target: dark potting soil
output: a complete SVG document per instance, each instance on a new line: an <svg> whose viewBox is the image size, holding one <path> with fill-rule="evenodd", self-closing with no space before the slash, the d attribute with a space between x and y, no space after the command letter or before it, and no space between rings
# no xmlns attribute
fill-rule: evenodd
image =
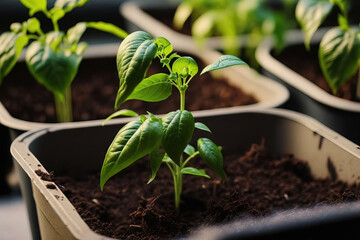
<svg viewBox="0 0 360 240"><path fill-rule="evenodd" d="M72 89L73 111L75 121L99 119L104 119L114 112L114 104L117 92L119 82L117 73L115 56L114 58L94 59L84 59L80 66L78 74L72 84ZM56 122L53 95L42 86L35 81L29 74L25 63L18 63L9 75L4 79L2 87L0 89L0 99L10 113L13 117L29 121L38 122ZM207 73L201 76L198 75L190 82L186 97L186 108L191 111L236 106L253 104L258 101L252 96L220 79L215 79L212 75ZM173 89L173 95L164 101L156 103L150 103L132 100L125 103L120 107L123 109L127 108L143 114L148 111L155 114L162 114L179 109L179 95L176 89ZM157 60L154 60L154 64L149 69L148 74L164 72ZM198 62L199 64L199 69L203 69L204 65Z"/></svg>
<svg viewBox="0 0 360 240"><path fill-rule="evenodd" d="M228 180L224 183L196 158L192 163L198 167L205 168L211 179L197 177L185 175L183 179L183 192L180 212L174 211L172 178L165 166L161 167L154 182L146 184L151 175L148 159L142 159L115 176L107 182L102 193L99 186L99 173L90 174L85 178L73 178L65 175L59 176L55 175L55 182L73 204L78 212L91 229L98 233L111 237L125 239L164 239L189 234L200 227L229 221L236 218L257 217L263 216L278 210L313 206L317 204L333 204L359 200L360 192L358 186L347 184L341 181L325 179L314 179L306 163L297 159L291 153L276 157L272 157L262 144L258 145L254 144L249 151L244 154L224 154L224 165Z"/></svg>
<svg viewBox="0 0 360 240"><path fill-rule="evenodd" d="M310 52L306 50L303 44L301 45L297 45L286 47L276 58L285 65L306 78L330 94L332 94L331 89L324 76L321 70L318 59L318 46L311 46ZM353 101L360 102L360 98L356 97L356 93L357 75L360 73L356 73L350 80L340 87L336 96L345 99Z"/></svg>

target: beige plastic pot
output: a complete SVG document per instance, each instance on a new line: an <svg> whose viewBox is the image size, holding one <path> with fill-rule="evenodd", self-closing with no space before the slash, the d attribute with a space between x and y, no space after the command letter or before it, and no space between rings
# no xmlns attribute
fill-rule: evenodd
<svg viewBox="0 0 360 240"><path fill-rule="evenodd" d="M252 94L258 101L258 103L245 106L241 106L203 111L193 111L194 116L203 116L220 112L227 113L233 113L249 109L257 109L279 107L287 101L289 94L286 88L280 84L263 76L258 74L246 67L236 66L223 70L219 72L228 83L233 86L240 88L245 92ZM49 127L62 126L64 123L43 123L27 121L12 117L0 101L0 124L9 128L12 140L22 133L33 129ZM85 54L85 58L108 57L115 57L120 43L95 44L89 47ZM197 57L207 65L212 63L222 55L219 52L207 50L201 51L196 50L192 51L188 49L175 49L177 51ZM28 205L34 205L31 190L30 182L24 171L18 167L15 161L15 166L17 170L24 199ZM34 207L29 207L30 224L37 223ZM73 122L74 126L81 126L84 122ZM39 231L35 225L32 229L33 232Z"/></svg>
<svg viewBox="0 0 360 240"><path fill-rule="evenodd" d="M272 39L268 38L259 46L256 52L256 56L257 60L263 69L265 75L283 84L287 87L290 93L290 98L286 105L286 108L301 112L311 116L353 141L360 144L360 103L339 98L328 93L317 86L307 79L286 66L275 58L272 54L273 47L273 43ZM289 32L286 36L287 45L303 45L303 36L300 30ZM319 44L322 37L329 28L322 28L316 32L312 40L312 44Z"/></svg>
<svg viewBox="0 0 360 240"><path fill-rule="evenodd" d="M35 170L62 172L66 172L70 174L85 174L89 171L99 170L104 155L115 134L126 121L120 119L110 121L108 125L102 127L100 121L77 124L66 124L28 132L21 135L13 143L11 147L12 155L31 180L39 221L41 235L42 239L111 239L94 233L81 218L73 206L59 188L49 190L46 186L49 182L42 180L35 174ZM296 157L307 161L314 176L321 178L330 177L353 183L360 183L360 150L359 146L351 142L310 117L287 110L276 109L243 111L235 113L211 114L195 119L208 125L213 131L212 139L218 144L225 147L230 151L236 149L243 150L248 149L251 144L260 142L262 138L266 139L267 148L274 154L287 153L293 153ZM187 238L192 239L244 239L271 236L275 239L292 239L293 234L301 232L302 236L310 237L319 236L334 236L334 232L338 233L347 230L349 235L358 233L356 224L360 221L360 202L349 203L311 208L296 209L290 212L275 213L265 218L247 219L223 225L201 229ZM277 236L286 236L289 238L277 238Z"/></svg>

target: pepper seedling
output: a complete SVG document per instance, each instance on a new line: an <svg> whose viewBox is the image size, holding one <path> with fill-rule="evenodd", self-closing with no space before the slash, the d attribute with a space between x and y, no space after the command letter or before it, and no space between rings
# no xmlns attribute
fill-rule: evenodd
<svg viewBox="0 0 360 240"><path fill-rule="evenodd" d="M321 1L315 0L299 0L299 1L296 7L296 17L304 34L304 42L307 49L310 49L310 42L313 35L328 16L336 5L340 13L338 16L338 25L328 30L322 38L319 46L318 55L320 66L325 77L333 93L336 94L339 88L360 70L360 24L353 28L349 26L348 11L350 6L349 1L339 0L325 0ZM358 76L356 95L360 99L360 73Z"/></svg>
<svg viewBox="0 0 360 240"><path fill-rule="evenodd" d="M86 42L80 42L80 39L87 28L91 28L110 33L122 38L127 36L126 32L111 23L99 22L80 22L75 25L64 32L59 29L58 21L75 8L83 6L89 0L56 0L52 8L48 10L46 0L19 0L29 11L29 19L21 23L13 23L10 27L11 31L5 32L0 35L0 86L4 77L9 73L15 65L23 48L29 44L27 49L25 58L28 69L37 82L43 85L54 95L57 118L59 122L65 122L72 121L71 84L77 73L84 52L87 46ZM32 15L41 11L53 23L53 30L46 33L42 32L40 21Z"/></svg>
<svg viewBox="0 0 360 240"><path fill-rule="evenodd" d="M189 162L197 156L201 157L208 165L214 171L225 181L226 176L223 167L223 159L220 147L208 138L198 138L197 143L197 152L193 146L189 145L195 128L206 131L211 132L205 124L195 121L191 112L185 110L185 94L193 77L198 73L198 65L194 59L186 56L182 57L173 51L173 47L167 39L160 37L155 40L146 32L139 31L131 34L123 40L119 48L117 56L117 66L120 82L114 109L119 108L123 102L132 99L153 102L163 101L171 95L173 85L180 93L180 109L169 113L160 118L150 113L146 116L141 115L139 119L130 122L120 129L107 151L100 174L100 186L102 191L106 182L113 176L144 156L149 155L152 175L148 183L154 180L161 164L166 164L173 175L175 200L175 208L179 210L183 175L188 174L209 178L204 169L198 169L188 166ZM244 61L234 56L224 55L214 63L204 68L200 74L236 65L247 65ZM145 78L148 69L155 57L159 59L163 67L167 69L169 73L157 73ZM107 120L120 115L137 116L135 112L123 109L111 115Z"/></svg>

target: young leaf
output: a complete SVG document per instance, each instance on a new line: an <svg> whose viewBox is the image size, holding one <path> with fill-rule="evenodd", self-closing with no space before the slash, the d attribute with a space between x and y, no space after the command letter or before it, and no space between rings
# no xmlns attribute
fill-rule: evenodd
<svg viewBox="0 0 360 240"><path fill-rule="evenodd" d="M162 161L165 155L165 153L164 151L160 151L156 149L152 153L151 151L150 157L150 161L152 176L147 183L148 184L152 182L155 178L158 171L162 163Z"/></svg>
<svg viewBox="0 0 360 240"><path fill-rule="evenodd" d="M206 174L205 170L203 169L199 169L201 170L194 168L190 167L186 167L181 170L181 173L186 174L198 176L209 178L210 178L210 176Z"/></svg>
<svg viewBox="0 0 360 240"><path fill-rule="evenodd" d="M225 68L236 65L247 65L244 61L239 58L236 57L231 55L223 55L215 62L211 64L204 68L200 75L201 75L207 72Z"/></svg>
<svg viewBox="0 0 360 240"><path fill-rule="evenodd" d="M163 128L161 120L160 119L152 115L144 122L140 120L133 121L125 125L118 133L114 139L107 152L105 157L100 176L100 186L102 190L107 180L114 175L127 167L139 159L152 152L153 150L158 148L162 138Z"/></svg>
<svg viewBox="0 0 360 240"><path fill-rule="evenodd" d="M119 78L119 88L116 99L115 105L115 109L118 109L119 107L127 98L133 91L136 86L143 80L149 67L156 55L157 51L157 46L148 33L142 31L138 31L132 33L125 38L122 42L119 48L117 56L117 66Z"/></svg>
<svg viewBox="0 0 360 240"><path fill-rule="evenodd" d="M194 154L195 152L195 148L193 146L189 145L187 145L184 151L186 154L190 156Z"/></svg>
<svg viewBox="0 0 360 240"><path fill-rule="evenodd" d="M30 16L34 15L37 12L42 11L46 11L47 7L47 1L45 0L20 0L21 3L30 10L29 13Z"/></svg>
<svg viewBox="0 0 360 240"><path fill-rule="evenodd" d="M103 121L102 125L104 126L106 123L108 121L113 118L120 116L122 116L135 117L139 115L135 112L131 110L125 109L121 109L123 110L116 111L116 112L112 114Z"/></svg>
<svg viewBox="0 0 360 240"><path fill-rule="evenodd" d="M22 34L23 33L16 34L12 32L4 32L4 33L0 35L0 85L1 85L3 78L9 73L16 63L18 59L23 48L27 45L28 41L28 37L27 36Z"/></svg>
<svg viewBox="0 0 360 240"><path fill-rule="evenodd" d="M198 71L198 66L194 59L190 57L181 57L177 59L176 59L172 66L172 71L178 74L179 75L184 75L184 72L189 75L192 76L196 75Z"/></svg>
<svg viewBox="0 0 360 240"><path fill-rule="evenodd" d="M91 28L99 30L110 33L119 37L120 38L125 39L128 35L129 34L115 25L110 23L107 23L99 21L100 22L87 22L86 25L89 28Z"/></svg>
<svg viewBox="0 0 360 240"><path fill-rule="evenodd" d="M59 51L55 53L49 43L42 44L38 41L34 41L29 47L26 54L26 62L29 70L36 80L41 84L45 86L48 90L52 92L59 97L63 97L66 89L72 82L77 72L82 56L72 53Z"/></svg>
<svg viewBox="0 0 360 240"><path fill-rule="evenodd" d="M33 17L34 18L29 18L27 21L27 29L30 33L34 33L40 31L40 23L38 19Z"/></svg>
<svg viewBox="0 0 360 240"><path fill-rule="evenodd" d="M159 47L160 50L160 46L162 50L162 54L164 54L166 58L173 50L173 48L171 44L167 39L162 37L158 37L155 41L155 42Z"/></svg>
<svg viewBox="0 0 360 240"><path fill-rule="evenodd" d="M178 111L168 113L163 119L164 129L164 133L162 141L162 145L169 157L178 165L180 165L180 156L183 154L184 150L190 141L194 130L194 119L191 113L185 110L183 111L178 110Z"/></svg>
<svg viewBox="0 0 360 240"><path fill-rule="evenodd" d="M90 0L56 0L54 7L55 8L63 9L67 12L68 12L72 11L75 7L80 7L82 6Z"/></svg>
<svg viewBox="0 0 360 240"><path fill-rule="evenodd" d="M199 153L202 159L208 164L210 168L216 172L222 179L224 181L225 181L226 175L223 168L223 157L221 152L217 145L210 140L211 139L203 138L199 138L197 144L198 142L198 147Z"/></svg>
<svg viewBox="0 0 360 240"><path fill-rule="evenodd" d="M360 56L360 40L357 36L357 33L353 30L344 31L338 28L333 28L326 33L323 38L320 44L319 49L319 59L321 68L334 94L336 93L339 87L353 76L357 72Z"/></svg>
<svg viewBox="0 0 360 240"><path fill-rule="evenodd" d="M74 26L68 29L66 36L67 41L70 45L77 44L82 36L86 30L86 23L82 22L78 23Z"/></svg>
<svg viewBox="0 0 360 240"><path fill-rule="evenodd" d="M160 74L156 74L149 76L151 77L146 78L139 83L128 97L126 100L136 99L149 102L155 102L162 101L166 99L171 95L172 89L172 85L168 79L169 79L169 75L162 73L158 73Z"/></svg>
<svg viewBox="0 0 360 240"><path fill-rule="evenodd" d="M196 122L195 124L195 128L205 131L210 132L211 134L211 130L204 124L200 122Z"/></svg>
<svg viewBox="0 0 360 240"><path fill-rule="evenodd" d="M317 30L324 20L330 13L332 9L334 4L330 1L308 0L299 0L295 10L296 18L299 23L301 28L304 33L304 40L306 48L309 49L310 47L310 41L312 37L316 30Z"/></svg>

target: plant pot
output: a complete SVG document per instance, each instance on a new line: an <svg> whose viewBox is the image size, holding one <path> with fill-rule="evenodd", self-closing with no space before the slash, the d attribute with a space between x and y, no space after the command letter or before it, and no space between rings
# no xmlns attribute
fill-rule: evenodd
<svg viewBox="0 0 360 240"><path fill-rule="evenodd" d="M273 44L271 39L266 39L258 48L256 54L257 59L264 71L265 75L272 78L285 85L290 90L290 97L285 107L294 110L304 113L311 116L358 144L360 144L360 103L343 99L332 95L323 90L311 82L307 79L286 66L276 59L272 54L273 48ZM299 44L303 44L303 37L301 31L292 31L287 35L286 40L289 46ZM324 28L319 30L312 39L312 43L319 43L323 35L328 29Z"/></svg>
<svg viewBox="0 0 360 240"><path fill-rule="evenodd" d="M107 126L100 126L102 121L86 122L75 125L71 123L28 132L21 135L12 143L11 150L13 156L31 180L39 221L42 239L110 239L93 232L81 218L59 187L48 189L49 182L43 180L34 172L38 170L47 173L55 170L55 173L66 172L71 175L78 174L85 174L89 171L95 171L100 169L104 155L115 134L127 122L119 119L110 121ZM195 118L210 127L213 131L211 138L229 151L237 149L246 149L252 144L260 141L265 137L267 148L275 155L285 153L292 153L298 158L308 162L313 175L319 178L332 177L350 183L358 183L360 178L360 150L358 146L308 116L286 110L276 109L255 110L209 115ZM356 202L333 205L324 205L313 208L300 208L253 219L246 219L204 229L189 237L189 239L251 239L269 236L275 237L288 236L298 233L302 236L313 237L312 232L318 236L335 236L330 234L342 232L345 228L350 231L346 234L357 233L353 223L358 223L360 219L360 203Z"/></svg>
<svg viewBox="0 0 360 240"><path fill-rule="evenodd" d="M229 112L227 113L242 111L245 109L251 109L277 107L283 104L288 99L288 92L284 87L277 83L253 72L246 68L234 67L225 71L221 71L224 77L233 87L241 87L245 92L253 94L258 101L258 103L245 106L240 106L228 108L210 110L205 112L203 111L195 111L194 116L203 116L210 113L223 112ZM12 140L20 134L31 129L62 125L61 123L41 123L22 120L11 116L2 103L0 101L0 123L9 128ZM85 54L85 58L106 57L112 56L115 60L115 54L117 53L118 43L113 44L98 44L93 46L89 46L88 50ZM20 183L23 195L28 205L34 205L33 201L29 178L26 175L21 169L16 166L19 171ZM206 65L211 63L221 55L217 52L209 51L198 52L200 51L189 52L182 49L182 52L190 54L197 57L205 63ZM36 214L32 211L30 214L30 223L36 223ZM75 122L74 125L82 125L84 122ZM35 225L33 232L36 232L36 227ZM34 207L30 208L27 209L34 209Z"/></svg>

